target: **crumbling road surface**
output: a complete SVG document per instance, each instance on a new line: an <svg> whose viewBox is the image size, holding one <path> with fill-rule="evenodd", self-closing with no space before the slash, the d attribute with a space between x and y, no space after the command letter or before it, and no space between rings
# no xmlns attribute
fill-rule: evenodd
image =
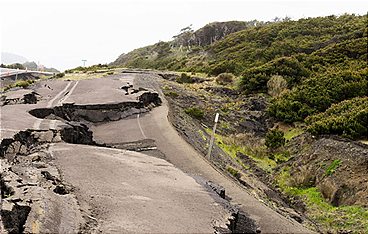
<svg viewBox="0 0 368 234"><path fill-rule="evenodd" d="M171 233L178 232L196 233L223 232L256 232L305 233L310 232L300 224L277 213L260 202L220 172L215 169L178 135L167 119L168 107L159 87L159 75L133 73L108 76L99 79L75 81L49 80L40 81L27 90L13 90L2 95L1 102L1 140L0 151L1 173L0 177L1 195L1 232L9 233L22 232L70 233L75 232L89 233L93 232L114 233L139 232ZM231 202L224 200L224 189ZM239 209L233 204L239 204Z"/></svg>

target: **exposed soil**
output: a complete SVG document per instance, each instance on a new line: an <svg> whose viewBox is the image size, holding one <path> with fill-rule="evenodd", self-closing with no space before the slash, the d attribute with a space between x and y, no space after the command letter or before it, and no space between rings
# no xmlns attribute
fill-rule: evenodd
<svg viewBox="0 0 368 234"><path fill-rule="evenodd" d="M367 175L368 167L368 145L334 136L326 136L314 139L308 134L304 134L293 140L290 146L294 150L293 159L287 163L292 169L290 172L293 179L291 183L295 186L308 187L318 187L325 199L335 206L346 205L357 205L368 208L368 179ZM334 161L337 162L335 167L330 167Z"/></svg>

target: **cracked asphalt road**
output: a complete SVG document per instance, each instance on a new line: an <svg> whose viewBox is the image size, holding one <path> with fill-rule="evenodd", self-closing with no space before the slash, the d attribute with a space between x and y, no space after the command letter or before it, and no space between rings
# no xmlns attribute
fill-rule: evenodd
<svg viewBox="0 0 368 234"><path fill-rule="evenodd" d="M163 98L163 104L144 114L137 113L121 120L90 125L95 141L108 144L153 139L159 150L164 154L167 161L136 152L92 146L55 143L49 147L55 164L60 170L61 178L74 187L74 193L83 211L98 224L87 231L116 232L170 232L204 233L213 232L213 226L224 224L228 217L228 212L215 200L211 194L195 181L191 176L213 181L226 189L226 194L232 198L232 203L237 204L258 223L263 233L309 233L312 232L293 220L282 216L256 199L245 190L215 168L179 136L167 119L168 109L166 102ZM138 74L122 74L91 80L72 81L50 80L40 82L33 88L43 98L36 104L27 104L9 105L1 107L1 139L13 137L16 132L27 129L58 129L64 123L60 120L50 119L38 119L27 112L36 108L44 108L67 103L82 105L109 104L132 101L136 101L137 95L128 95L120 88L124 85L137 83L145 88L154 88L160 93L157 75ZM50 214L47 218L51 219L55 217L61 219L65 216L58 214ZM48 230L46 222L38 228ZM26 225L34 225L27 220Z"/></svg>

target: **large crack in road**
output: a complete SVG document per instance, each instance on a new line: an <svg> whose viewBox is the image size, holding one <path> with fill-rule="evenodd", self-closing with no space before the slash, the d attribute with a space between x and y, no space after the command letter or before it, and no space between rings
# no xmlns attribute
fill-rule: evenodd
<svg viewBox="0 0 368 234"><path fill-rule="evenodd" d="M186 210L190 204L173 203L168 206L164 203L159 206L167 208L162 212L155 212L156 218L137 214L136 224L119 221L122 225L107 223L103 208L105 199L93 201L95 194L89 199L79 191L84 185L76 186L79 182L88 184L88 179L75 181L75 174L69 172L75 168L75 164L69 165L69 159L65 161L65 157L72 157L70 161L83 159L88 160L88 155L93 155L100 149L105 150L109 147L119 151L111 151L110 154L102 153L95 160L111 158L111 155L122 154L128 161L140 156L146 163L152 159L138 153L128 157L125 152L131 151L144 152L159 158L165 158L164 154L159 150L154 140L146 137L140 126L140 130L145 139L128 142L121 141L113 143L95 142L90 126L126 119L136 115L138 120L141 114L148 113L155 107L161 104L161 100L158 94L144 89L134 89L131 93L138 96L137 101L127 101L119 103L79 105L62 103L69 98L78 83L71 86L69 82L62 91L49 101L47 107L31 109L29 113L38 118L36 128L19 131L10 138L2 139L0 147L1 165L2 170L0 179L1 191L1 215L4 232L12 233L27 232L77 232L106 231L110 232L133 231L170 231L186 230L199 231L210 230L208 226L204 225L204 220L211 219L210 228L221 233L234 231L237 223L244 215L222 198L225 191L219 192L218 186L209 186L207 182L202 183L203 187L191 189L196 183L188 179L170 164L163 161L155 162L156 167L164 167L170 168L170 177L167 172L156 178L155 184L162 179L164 183L152 187L151 195L162 193L162 189L170 184L164 178L168 176L173 179L187 181L183 184L179 183L168 186L181 193L167 191L157 197L155 203L160 204L159 200L167 194L171 194L166 201L188 200L178 194L182 193L194 195L201 205L195 205L200 208L213 210L207 212L192 210ZM215 196L211 195L216 202L212 204L207 204L208 195L200 193L205 187L212 194L220 194ZM51 126L53 122L49 122L49 129L39 129L43 124L43 120L58 121L63 124ZM247 229L255 232L258 228L251 219ZM121 161L120 156L111 160L110 168ZM88 161L80 161L78 175L84 171L83 165ZM174 228L176 222L175 218L181 220L182 226ZM201 215L209 213L209 217L200 217L193 219L193 215ZM178 217L170 210L182 210ZM165 224L161 223L160 215L168 219ZM144 200L147 198L134 196L130 199ZM82 148L80 144L90 145L91 148ZM86 170L86 177L95 175ZM215 204L219 204L224 208L211 207ZM152 178L160 170L153 170ZM192 223L193 227L186 227L188 221ZM150 185L146 184L144 188L150 190ZM151 219L155 220L150 224L145 223ZM58 106L53 106L59 97ZM164 225L159 229L154 228L158 225ZM61 142L75 144L75 147ZM125 91L129 94L130 85ZM114 189L113 193L121 194ZM218 214L213 217L211 212ZM142 175L143 180L148 175ZM142 183L147 181L138 180Z"/></svg>

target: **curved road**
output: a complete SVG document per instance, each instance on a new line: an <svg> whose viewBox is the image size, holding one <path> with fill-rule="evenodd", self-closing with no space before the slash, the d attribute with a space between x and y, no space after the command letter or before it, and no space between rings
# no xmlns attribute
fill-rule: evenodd
<svg viewBox="0 0 368 234"><path fill-rule="evenodd" d="M167 160L185 172L193 176L199 176L212 181L224 187L227 195L232 198L232 203L236 203L254 219L259 223L262 233L310 233L312 232L293 219L288 219L265 205L251 195L244 189L216 169L201 155L178 134L168 120L168 105L162 94L161 96L163 102L162 106L155 108L150 112L136 117L108 123L98 126L93 129L95 139L107 143L115 143L141 140L147 138L155 140L159 150L165 154ZM159 92L162 92L156 89L161 85L157 82L158 77L154 75L142 74L132 74L135 78L135 82L140 86L154 88Z"/></svg>
<svg viewBox="0 0 368 234"><path fill-rule="evenodd" d="M181 138L168 120L168 106L162 94L163 104L146 113L139 114L120 120L91 126L96 141L112 144L136 141L146 139L153 139L167 161L138 153L100 147L75 145L59 143L52 145L49 149L65 180L76 188L75 192L83 212L99 223L98 230L104 232L211 232L212 226L221 224L226 218L226 213L204 188L187 175L213 181L226 189L226 194L258 223L262 233L312 233L294 220L285 217L260 202L228 177L216 169L190 145ZM33 108L51 107L65 103L74 103L78 105L107 104L136 100L136 95L125 95L120 86L133 83L146 88L154 88L161 94L159 76L146 74L124 74L91 80L71 81L50 80L41 82L33 88L43 99L36 104L25 104L2 106L2 137L12 137L14 132L27 129L41 129L58 128L63 124L60 120L40 119L30 116L27 112ZM53 217L62 220L73 223L64 212ZM88 210L97 210L99 214L88 213ZM54 231L67 230L54 227ZM18 121L13 121L16 115Z"/></svg>

